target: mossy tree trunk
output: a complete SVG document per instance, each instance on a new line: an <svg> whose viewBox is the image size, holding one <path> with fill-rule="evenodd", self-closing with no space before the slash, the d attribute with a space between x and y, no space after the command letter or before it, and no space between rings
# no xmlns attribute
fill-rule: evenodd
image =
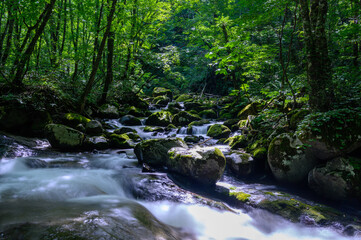
<svg viewBox="0 0 361 240"><path fill-rule="evenodd" d="M314 0L309 2L308 0L300 0L301 12L302 21L303 21L304 36L308 65L309 95L309 102L312 109L319 111L328 111L331 107L331 103L334 102L334 90L332 81L331 66L328 54L328 46L325 28L328 8L328 0Z"/></svg>

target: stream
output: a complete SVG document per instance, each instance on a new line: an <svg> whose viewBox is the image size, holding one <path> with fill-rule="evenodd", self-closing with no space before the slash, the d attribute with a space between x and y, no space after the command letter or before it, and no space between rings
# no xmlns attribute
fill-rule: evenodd
<svg viewBox="0 0 361 240"><path fill-rule="evenodd" d="M333 239L337 240L348 239L360 239L356 236L347 237L335 228L315 226L289 222L281 217L260 209L247 210L232 208L221 202L197 194L181 188L171 180L166 173L143 173L132 150L112 150L77 153L62 153L52 151L47 141L37 140L35 146L29 147L12 142L11 152L6 149L0 162L0 239L171 239L212 239L216 240L231 239L235 240L288 239ZM151 133L142 132L143 126L133 127L143 139L165 137L176 134L179 138L187 135L183 128L177 135L176 131L167 134L159 133L155 136ZM230 177L225 176L220 182L221 185L231 182L247 188L255 188L255 186ZM193 133L206 138L207 126L193 127ZM122 127L118 120L110 120L106 123L116 128ZM258 188L270 188L268 185L257 184ZM3 136L3 145L9 144L5 141L11 139ZM69 237L68 233L74 233L74 237Z"/></svg>

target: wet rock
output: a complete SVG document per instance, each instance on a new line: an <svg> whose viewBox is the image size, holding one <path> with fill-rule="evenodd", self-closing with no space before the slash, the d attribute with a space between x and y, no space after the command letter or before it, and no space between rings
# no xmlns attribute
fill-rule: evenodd
<svg viewBox="0 0 361 240"><path fill-rule="evenodd" d="M166 139L151 139L143 141L136 145L134 150L139 162L142 163L146 163L152 166L166 166L167 161L168 157L168 152L171 148L176 147L182 147L187 148L187 144L183 140L179 138L170 138Z"/></svg>
<svg viewBox="0 0 361 240"><path fill-rule="evenodd" d="M165 127L172 123L172 115L170 112L166 111L159 111L161 112L156 112L149 116L145 123L147 124L145 125L158 126L163 126Z"/></svg>
<svg viewBox="0 0 361 240"><path fill-rule="evenodd" d="M355 176L354 168L350 165L346 159L342 158L338 158L328 162L325 167L318 167L313 169L309 172L308 179L308 183L309 187L313 190L319 195L326 198L334 200L344 200L350 195L351 191L351 184L352 180Z"/></svg>
<svg viewBox="0 0 361 240"><path fill-rule="evenodd" d="M129 116L130 115L137 117L146 117L144 116L148 115L147 111L145 111L134 106L130 106L132 107L128 107L126 110L126 112Z"/></svg>
<svg viewBox="0 0 361 240"><path fill-rule="evenodd" d="M85 132L90 135L93 136L98 136L102 134L104 130L103 129L102 125L99 121L95 120L91 120L90 122L86 123L85 128Z"/></svg>
<svg viewBox="0 0 361 240"><path fill-rule="evenodd" d="M165 88L159 87L155 87L157 88L154 88L152 93L153 97L164 96L169 97L167 98L171 99L173 98L173 94L171 90Z"/></svg>
<svg viewBox="0 0 361 240"><path fill-rule="evenodd" d="M126 115L124 116L119 120L121 124L128 126L134 126L141 125L141 123L140 119L137 118L131 115Z"/></svg>
<svg viewBox="0 0 361 240"><path fill-rule="evenodd" d="M114 133L117 134L121 134L133 132L131 133L137 133L137 131L135 129L127 127L124 127L114 130Z"/></svg>
<svg viewBox="0 0 361 240"><path fill-rule="evenodd" d="M232 151L231 154L226 156L227 164L231 170L237 177L241 177L242 178L251 176L254 172L254 161L251 155L247 153L238 151Z"/></svg>
<svg viewBox="0 0 361 240"><path fill-rule="evenodd" d="M80 124L82 124L84 127L88 122L92 121L91 120L79 114L75 113L68 113L64 115L64 124L73 128L74 128Z"/></svg>
<svg viewBox="0 0 361 240"><path fill-rule="evenodd" d="M154 102L152 103L160 107L164 107L168 105L167 104L172 100L169 97L165 96L157 96L159 97L155 97L152 102Z"/></svg>
<svg viewBox="0 0 361 240"><path fill-rule="evenodd" d="M117 148L123 149L134 148L135 145L131 138L126 134L111 134L110 137L112 147Z"/></svg>
<svg viewBox="0 0 361 240"><path fill-rule="evenodd" d="M236 135L236 136L228 138L225 142L226 143L232 148L230 149L234 149L245 148L248 144L247 137L244 135Z"/></svg>
<svg viewBox="0 0 361 240"><path fill-rule="evenodd" d="M193 114L191 114L185 111L183 111L173 116L172 123L177 126L185 126L189 124L194 121L198 121L202 119L198 116Z"/></svg>
<svg viewBox="0 0 361 240"><path fill-rule="evenodd" d="M163 128L159 127L153 127L147 126L142 130L145 132L164 132L165 130Z"/></svg>
<svg viewBox="0 0 361 240"><path fill-rule="evenodd" d="M103 150L109 148L110 146L108 139L102 136L94 136L92 137L86 137L84 143L84 148L93 150L91 149Z"/></svg>
<svg viewBox="0 0 361 240"><path fill-rule="evenodd" d="M197 136L186 136L184 139L185 142L188 143L196 143L200 141L201 139L201 137Z"/></svg>
<svg viewBox="0 0 361 240"><path fill-rule="evenodd" d="M119 117L119 112L117 108L117 107L114 106L109 104L103 104L99 109L98 115L103 118L115 119Z"/></svg>
<svg viewBox="0 0 361 240"><path fill-rule="evenodd" d="M171 112L173 114L179 113L181 111L182 107L178 102L170 102L168 105L168 107L167 111Z"/></svg>
<svg viewBox="0 0 361 240"><path fill-rule="evenodd" d="M196 148L189 149L176 147L169 150L168 153L169 160L167 164L168 168L172 171L176 172L182 175L190 178L199 183L207 185L213 185L222 177L226 164L226 160L222 152L217 148L212 147Z"/></svg>
<svg viewBox="0 0 361 240"><path fill-rule="evenodd" d="M83 133L79 131L61 124L50 124L46 126L47 137L52 147L57 148L61 150L75 150L80 149L83 143L85 137Z"/></svg>
<svg viewBox="0 0 361 240"><path fill-rule="evenodd" d="M207 136L212 137L216 139L228 138L231 132L231 130L227 127L223 125L219 124L214 124L208 129Z"/></svg>
<svg viewBox="0 0 361 240"><path fill-rule="evenodd" d="M209 119L213 119L217 118L217 113L212 109L206 109L208 110L204 110L199 113L199 116L203 117L201 118Z"/></svg>
<svg viewBox="0 0 361 240"><path fill-rule="evenodd" d="M303 148L303 144L298 138L287 133L284 133L274 138L270 144L268 152L268 162L273 174L277 180L286 183L299 183L306 179L309 171L317 165L318 161L308 150Z"/></svg>
<svg viewBox="0 0 361 240"><path fill-rule="evenodd" d="M201 103L195 102L185 102L184 105L186 111L190 111L193 110L197 112L198 112L202 111L203 105Z"/></svg>

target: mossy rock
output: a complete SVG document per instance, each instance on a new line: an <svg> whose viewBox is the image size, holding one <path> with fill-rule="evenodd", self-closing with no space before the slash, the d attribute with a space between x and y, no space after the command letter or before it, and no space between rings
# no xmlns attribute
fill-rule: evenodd
<svg viewBox="0 0 361 240"><path fill-rule="evenodd" d="M302 143L297 137L290 134L285 133L280 135L273 139L269 147L268 152L268 162L273 174L277 180L288 184L295 183L299 183L305 180L310 170L318 164L318 160L306 149L304 149L304 145Z"/></svg>
<svg viewBox="0 0 361 240"><path fill-rule="evenodd" d="M84 142L84 146L86 149L93 150L93 149L102 150L109 148L110 146L108 139L107 139L103 136L94 136L92 137L86 137Z"/></svg>
<svg viewBox="0 0 361 240"><path fill-rule="evenodd" d="M202 119L198 116L193 114L191 114L185 111L183 111L173 116L172 123L177 126L185 126L191 123L192 122L201 120Z"/></svg>
<svg viewBox="0 0 361 240"><path fill-rule="evenodd" d="M138 108L134 106L130 106L132 107L128 107L125 111L128 115L131 115L137 117L145 117L147 115L144 110Z"/></svg>
<svg viewBox="0 0 361 240"><path fill-rule="evenodd" d="M81 124L83 124L84 127L88 122L92 121L91 120L79 114L75 113L68 113L64 115L64 119L65 125L67 125L74 128L78 125Z"/></svg>
<svg viewBox="0 0 361 240"><path fill-rule="evenodd" d="M180 138L168 138L166 139L153 139L145 140L137 144L134 151L138 159L139 163L146 163L152 166L166 166L167 161L168 157L168 152L171 148L176 147L181 147L188 148L187 144Z"/></svg>
<svg viewBox="0 0 361 240"><path fill-rule="evenodd" d="M248 144L247 137L244 135L236 135L236 136L228 138L225 142L226 143L232 148L230 149L234 149L245 148Z"/></svg>
<svg viewBox="0 0 361 240"><path fill-rule="evenodd" d="M198 113L203 110L202 107L203 109L203 105L201 103L195 102L185 102L184 105L186 111L190 111L193 110L197 112Z"/></svg>
<svg viewBox="0 0 361 240"><path fill-rule="evenodd" d="M185 94L181 94L183 95L178 96L175 101L178 102L186 102L188 99L188 101L193 100L193 97L191 95Z"/></svg>
<svg viewBox="0 0 361 240"><path fill-rule="evenodd" d="M119 120L121 124L128 126L137 126L142 125L140 119L134 116L130 115L126 115L124 116Z"/></svg>
<svg viewBox="0 0 361 240"><path fill-rule="evenodd" d="M181 110L182 109L181 105L177 102L169 102L168 105L167 111L171 112L173 114L179 113Z"/></svg>
<svg viewBox="0 0 361 240"><path fill-rule="evenodd" d="M98 115L103 118L107 118L114 119L119 117L119 112L117 107L113 105L109 104L105 104L101 106L98 111Z"/></svg>
<svg viewBox="0 0 361 240"><path fill-rule="evenodd" d="M240 121L237 119L230 119L226 121L222 124L224 125L231 129L233 125L238 123Z"/></svg>
<svg viewBox="0 0 361 240"><path fill-rule="evenodd" d="M250 199L251 195L240 191L231 191L229 194L229 195L234 197L238 200L244 203L249 202L249 197Z"/></svg>
<svg viewBox="0 0 361 240"><path fill-rule="evenodd" d="M168 159L167 165L169 170L176 172L201 184L206 185L214 185L222 176L225 169L226 163L225 158L223 154L218 148L210 147L200 148L196 148L188 149L179 147L175 147L168 151Z"/></svg>
<svg viewBox="0 0 361 240"><path fill-rule="evenodd" d="M199 113L199 116L203 117L201 118L209 119L213 119L217 118L217 113L212 109L207 109L209 110L204 110Z"/></svg>
<svg viewBox="0 0 361 240"><path fill-rule="evenodd" d="M164 132L164 129L160 127L153 127L147 126L142 130L145 132Z"/></svg>
<svg viewBox="0 0 361 240"><path fill-rule="evenodd" d="M210 122L209 120L203 119L202 120L196 121L194 121L189 124L188 123L188 127L197 126L201 126L205 124L209 124Z"/></svg>
<svg viewBox="0 0 361 240"><path fill-rule="evenodd" d="M215 138L215 139L228 138L231 132L231 130L227 127L223 125L219 124L214 124L208 129L207 136Z"/></svg>
<svg viewBox="0 0 361 240"><path fill-rule="evenodd" d="M153 113L149 116L145 123L147 124L145 125L156 126L163 126L165 127L172 123L172 115L170 112L166 111L161 111Z"/></svg>
<svg viewBox="0 0 361 240"><path fill-rule="evenodd" d="M227 111L221 111L219 115L219 119L222 119L220 120L225 119L233 119L234 116L230 113Z"/></svg>
<svg viewBox="0 0 361 240"><path fill-rule="evenodd" d="M201 139L200 137L196 136L186 136L184 139L185 142L188 143L196 143L200 141Z"/></svg>
<svg viewBox="0 0 361 240"><path fill-rule="evenodd" d="M260 160L264 160L267 159L267 154L268 152L266 148L264 147L258 147L260 148L256 148L252 153L253 157L256 161Z"/></svg>
<svg viewBox="0 0 361 240"><path fill-rule="evenodd" d="M67 151L79 150L82 146L85 136L82 132L79 131L61 124L48 124L46 127L47 137L52 147Z"/></svg>
<svg viewBox="0 0 361 240"><path fill-rule="evenodd" d="M257 102L253 102L242 109L237 115L238 118L242 120L243 120L247 119L248 115L257 115L257 113L261 110L262 104L261 104Z"/></svg>
<svg viewBox="0 0 361 240"><path fill-rule="evenodd" d="M102 134L104 130L103 129L102 125L99 121L95 120L91 120L90 122L86 123L85 128L85 132L90 135L93 136L98 136Z"/></svg>
<svg viewBox="0 0 361 240"><path fill-rule="evenodd" d="M111 144L114 148L125 149L133 148L134 147L134 143L131 139L127 134L111 134L110 136Z"/></svg>
<svg viewBox="0 0 361 240"><path fill-rule="evenodd" d="M155 97L152 102L157 105L163 107L167 106L167 104L172 100L169 97L165 96L162 95L162 96Z"/></svg>
<svg viewBox="0 0 361 240"><path fill-rule="evenodd" d="M251 155L247 153L239 151L232 151L231 154L226 157L228 166L234 174L238 177L243 178L252 176L254 172L254 163L253 159Z"/></svg>
<svg viewBox="0 0 361 240"><path fill-rule="evenodd" d="M136 133L138 132L134 129L129 127L124 127L114 130L114 133L117 134L132 133Z"/></svg>
<svg viewBox="0 0 361 240"><path fill-rule="evenodd" d="M164 88L160 87L155 87L157 88L154 88L152 93L153 97L163 96L167 96L170 100L171 99L173 98L173 94L171 90L169 89Z"/></svg>

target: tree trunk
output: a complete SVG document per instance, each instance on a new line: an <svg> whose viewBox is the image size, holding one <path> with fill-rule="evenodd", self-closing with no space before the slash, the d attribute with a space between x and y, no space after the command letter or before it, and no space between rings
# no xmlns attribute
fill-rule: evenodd
<svg viewBox="0 0 361 240"><path fill-rule="evenodd" d="M301 10L301 15L303 23L304 35L308 65L309 83L309 103L312 109L318 111L329 111L334 100L334 91L331 72L331 66L328 54L328 48L326 34L325 30L328 7L328 0L315 0L311 1L311 7L307 0L300 0Z"/></svg>
<svg viewBox="0 0 361 240"><path fill-rule="evenodd" d="M104 104L106 101L107 96L109 89L109 87L113 80L113 64L114 46L114 32L110 32L109 34L108 41L108 47L107 66L107 74L105 79L104 86L102 94L100 101L100 104Z"/></svg>
<svg viewBox="0 0 361 240"><path fill-rule="evenodd" d="M92 88L95 78L96 73L99 66L106 41L110 31L112 22L116 7L117 0L113 0L112 2L112 6L107 20L107 24L102 41L99 48L96 59L92 67L92 70L87 83L84 90L80 100L80 112L84 112L86 101L86 99L90 92Z"/></svg>
<svg viewBox="0 0 361 240"><path fill-rule="evenodd" d="M45 7L46 11L46 12L42 21L38 29L37 29L33 38L29 44L26 50L21 56L19 63L16 67L16 71L15 76L12 77L12 84L16 87L22 87L23 83L23 79L25 71L25 67L33 52L36 44L39 38L43 32L47 23L51 16L56 0L51 0L49 4L48 2Z"/></svg>
<svg viewBox="0 0 361 240"><path fill-rule="evenodd" d="M9 8L8 14L9 22L7 36L6 44L4 52L2 56L1 57L0 65L5 65L7 58L8 58L11 47L12 40L13 36L14 25L15 21L15 17L13 14L14 10L12 5L10 5Z"/></svg>

